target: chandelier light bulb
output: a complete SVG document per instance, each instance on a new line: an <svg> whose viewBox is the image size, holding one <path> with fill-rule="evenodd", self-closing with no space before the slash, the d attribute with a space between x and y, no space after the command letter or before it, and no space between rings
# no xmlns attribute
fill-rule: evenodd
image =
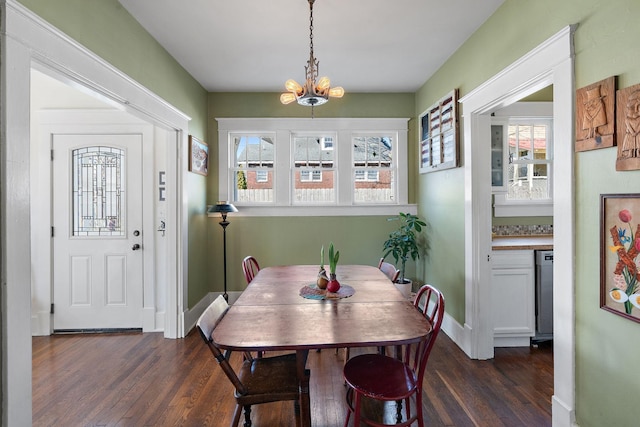
<svg viewBox="0 0 640 427"><path fill-rule="evenodd" d="M329 95L330 97L339 98L343 97L344 93L345 93L343 88L341 87L334 87L329 90Z"/></svg>
<svg viewBox="0 0 640 427"><path fill-rule="evenodd" d="M321 77L319 81L318 80L317 89L320 91L325 91L330 88L330 80L329 78L325 76L326 77Z"/></svg>
<svg viewBox="0 0 640 427"><path fill-rule="evenodd" d="M280 99L281 103L285 105L289 104L295 101L296 101L296 95L293 93L291 92L281 93Z"/></svg>
<svg viewBox="0 0 640 427"><path fill-rule="evenodd" d="M295 94L298 95L302 94L303 90L303 88L299 83L292 79L290 79L285 82L285 86L286 90Z"/></svg>

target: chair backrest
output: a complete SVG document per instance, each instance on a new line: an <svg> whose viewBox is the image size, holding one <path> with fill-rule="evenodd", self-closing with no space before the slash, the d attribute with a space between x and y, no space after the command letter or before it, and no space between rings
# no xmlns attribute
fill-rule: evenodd
<svg viewBox="0 0 640 427"><path fill-rule="evenodd" d="M405 353L405 363L409 363L417 375L419 386L422 387L422 382L428 358L438 335L440 331L444 315L445 302L442 293L437 289L431 285L425 283L418 291L414 302L414 306L423 313L431 325L432 330L428 337L418 345L412 345L413 352L409 352L409 347Z"/></svg>
<svg viewBox="0 0 640 427"><path fill-rule="evenodd" d="M229 362L229 353L224 354L212 339L212 335L217 325L227 311L229 307L227 302L221 294L214 300L202 314L195 325L199 331L201 336L213 354L225 374L235 387L239 394L246 394L247 388L242 384Z"/></svg>
<svg viewBox="0 0 640 427"><path fill-rule="evenodd" d="M400 272L401 271L392 264L384 261L384 258L381 258L379 262L378 267L393 283L397 282Z"/></svg>
<svg viewBox="0 0 640 427"><path fill-rule="evenodd" d="M251 282L260 269L259 265L256 259L252 256L248 256L243 259L242 265L243 271L248 285Z"/></svg>

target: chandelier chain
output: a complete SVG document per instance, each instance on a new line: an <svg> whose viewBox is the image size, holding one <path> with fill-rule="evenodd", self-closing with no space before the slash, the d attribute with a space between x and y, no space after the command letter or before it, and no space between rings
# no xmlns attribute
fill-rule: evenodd
<svg viewBox="0 0 640 427"><path fill-rule="evenodd" d="M310 34L310 50L312 58L314 56L313 47L313 6L314 0L310 0L309 2L310 6L310 18L309 22L310 22L309 26Z"/></svg>

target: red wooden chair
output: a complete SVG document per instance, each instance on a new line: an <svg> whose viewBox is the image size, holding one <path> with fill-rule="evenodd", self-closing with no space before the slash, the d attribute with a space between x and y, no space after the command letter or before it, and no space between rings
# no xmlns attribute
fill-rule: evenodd
<svg viewBox="0 0 640 427"><path fill-rule="evenodd" d="M259 265L256 259L252 256L248 256L243 259L242 266L247 285L251 282L260 269Z"/></svg>
<svg viewBox="0 0 640 427"><path fill-rule="evenodd" d="M422 384L428 358L442 323L444 312L444 297L437 289L427 284L418 291L414 304L416 308L422 312L432 325L432 331L426 340L416 344L403 346L400 357L396 358L380 354L365 354L357 356L347 361L343 371L345 381L348 387L346 396L348 411L344 426L348 427L350 416L353 411L356 427L362 422L368 425L379 426L388 425L363 417L361 410L363 397L383 402L392 401L397 402L397 423L393 426L409 426L417 421L419 427L423 427L424 423L422 411ZM415 411L411 411L411 396L415 396ZM405 407L405 420L402 422L402 401Z"/></svg>
<svg viewBox="0 0 640 427"><path fill-rule="evenodd" d="M296 353L266 358L254 359L248 352L244 353L245 357L239 369L235 371L229 362L230 351L222 352L212 338L213 331L226 312L229 306L221 294L205 311L200 317L197 323L197 329L223 371L235 388L236 405L230 427L238 426L243 407L245 415L245 426L251 426L250 414L252 405L273 402L293 400L297 409L300 395L300 390L296 367ZM300 412L296 409L296 415Z"/></svg>
<svg viewBox="0 0 640 427"><path fill-rule="evenodd" d="M392 264L384 261L384 258L381 258L379 262L378 267L391 281L391 282L396 283L400 274L400 270L398 269Z"/></svg>

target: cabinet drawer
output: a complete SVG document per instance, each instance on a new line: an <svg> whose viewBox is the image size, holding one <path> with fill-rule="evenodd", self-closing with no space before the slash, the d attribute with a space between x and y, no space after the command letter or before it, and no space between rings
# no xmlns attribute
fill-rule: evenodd
<svg viewBox="0 0 640 427"><path fill-rule="evenodd" d="M534 268L534 255L532 250L501 250L499 251L492 251L491 259L492 263L492 268L506 269L513 268Z"/></svg>

